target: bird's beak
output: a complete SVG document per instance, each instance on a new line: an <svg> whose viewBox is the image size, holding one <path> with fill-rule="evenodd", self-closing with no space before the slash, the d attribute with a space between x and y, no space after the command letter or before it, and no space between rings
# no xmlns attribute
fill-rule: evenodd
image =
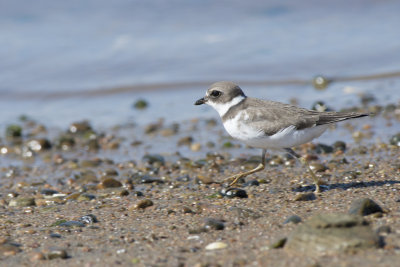
<svg viewBox="0 0 400 267"><path fill-rule="evenodd" d="M201 105L206 103L206 98L202 97L204 98L201 98L194 103L194 105Z"/></svg>

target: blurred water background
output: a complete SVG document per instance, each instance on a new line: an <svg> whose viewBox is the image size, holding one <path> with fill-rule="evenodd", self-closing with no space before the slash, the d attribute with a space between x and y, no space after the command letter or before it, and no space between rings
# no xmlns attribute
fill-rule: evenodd
<svg viewBox="0 0 400 267"><path fill-rule="evenodd" d="M295 97L301 106L309 108L314 101L323 100L330 106L338 109L360 104L359 93L374 94L378 104L399 103L399 77L381 79L335 82L325 91L316 91L309 82L316 75L321 74L330 77L349 77L396 72L400 71L400 2L392 0L280 1L220 1L211 0L195 1L173 0L123 1L85 0L57 1L49 0L27 1L20 0L10 1L0 0L0 129L15 121L22 113L49 126L64 127L70 122L87 119L97 126L106 127L129 122L144 124L164 117L168 121L180 121L198 117L217 117L211 108L193 106L194 101L201 97L210 83L221 80L231 80L239 83L248 95L286 102ZM151 105L144 112L132 109L132 104L143 97Z"/></svg>

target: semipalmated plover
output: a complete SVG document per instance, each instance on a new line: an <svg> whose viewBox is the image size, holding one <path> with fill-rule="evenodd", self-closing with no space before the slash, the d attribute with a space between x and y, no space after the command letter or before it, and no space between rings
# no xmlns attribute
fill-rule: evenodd
<svg viewBox="0 0 400 267"><path fill-rule="evenodd" d="M249 171L237 174L227 178L226 180L233 180L230 184L230 186L234 184L241 178L264 169L265 167L265 155L267 149L278 149L283 150L297 158L306 164L316 186L316 192L320 192L320 182L310 167L308 163L292 150L293 147L309 142L315 138L319 137L331 124L345 120L367 116L370 114L351 112L320 112L306 109L283 103L247 97L238 85L232 82L222 81L211 85L204 97L196 101L195 105L207 104L213 107L219 114L222 119L224 127L230 136L242 141L249 146L262 149L262 159L260 164L255 168Z"/></svg>

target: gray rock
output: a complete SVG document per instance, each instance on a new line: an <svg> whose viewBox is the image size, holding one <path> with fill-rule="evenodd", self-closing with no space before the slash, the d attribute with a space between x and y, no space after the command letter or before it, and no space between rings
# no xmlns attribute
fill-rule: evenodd
<svg viewBox="0 0 400 267"><path fill-rule="evenodd" d="M349 213L352 214L357 215L364 216L378 212L383 212L383 209L375 202L371 199L367 198L361 198L363 199L358 199L353 201L350 208Z"/></svg>
<svg viewBox="0 0 400 267"><path fill-rule="evenodd" d="M22 207L35 206L35 199L30 197L21 197L14 199L10 200L9 205L11 207Z"/></svg>
<svg viewBox="0 0 400 267"><path fill-rule="evenodd" d="M347 252L359 249L379 247L381 245L379 236L371 228L365 220L361 216L345 214L319 214L312 217L304 223L299 225L289 236L285 248L294 251L309 255L314 255L317 253L328 253Z"/></svg>

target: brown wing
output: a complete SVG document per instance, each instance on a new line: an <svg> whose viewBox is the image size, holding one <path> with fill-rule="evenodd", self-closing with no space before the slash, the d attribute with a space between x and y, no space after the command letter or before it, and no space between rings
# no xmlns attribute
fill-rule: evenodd
<svg viewBox="0 0 400 267"><path fill-rule="evenodd" d="M278 102L262 100L253 98L246 98L246 100L242 102L238 108L246 110L247 118L243 114L241 119L247 119L247 122L252 128L259 129L269 136L273 135L281 130L291 126L295 126L299 130L319 125L328 124L359 117L368 116L367 114L351 112L347 113L337 112L322 112L314 111Z"/></svg>

